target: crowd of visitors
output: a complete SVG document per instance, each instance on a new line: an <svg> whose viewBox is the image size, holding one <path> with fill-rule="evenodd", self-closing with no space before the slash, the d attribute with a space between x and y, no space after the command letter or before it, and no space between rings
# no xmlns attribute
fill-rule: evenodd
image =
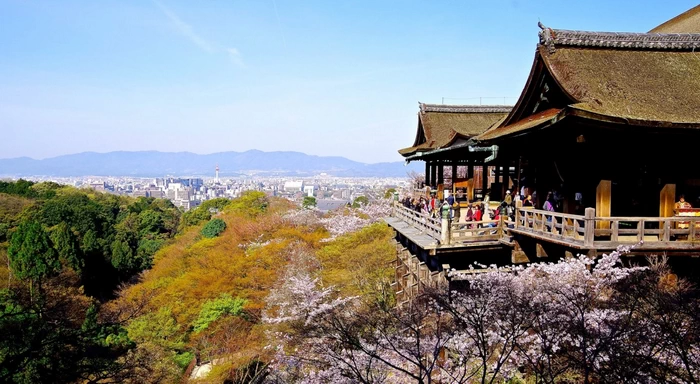
<svg viewBox="0 0 700 384"><path fill-rule="evenodd" d="M515 221L515 208L520 200L523 207L531 207L553 212L560 211L561 200L556 192L552 191L548 192L544 201L540 207L535 207L534 192L524 195L526 191L520 191L516 189L513 193L508 189L503 199L495 208L489 199L490 191L486 192L484 197L481 201L469 202L466 198L466 193L459 189L454 196L448 191L444 191L444 199L440 200L437 196L437 191L433 191L429 197L425 196L415 197L407 196L400 201L404 206L415 211L433 218L440 218L443 206L449 208L449 219L454 222L463 223L463 228L495 227L502 216L511 221Z"/></svg>
<svg viewBox="0 0 700 384"><path fill-rule="evenodd" d="M503 201L496 208L492 207L487 193L484 200L475 202L468 202L464 207L465 193L458 190L455 197L446 190L444 199L440 200L435 192L431 193L429 198L425 196L415 197L407 196L401 201L404 206L415 211L433 218L440 218L443 207L449 209L449 219L454 222L464 223L464 226L470 226L470 228L491 227L496 227L498 222L502 216L514 218L515 204L520 198L518 192L514 197L509 191Z"/></svg>

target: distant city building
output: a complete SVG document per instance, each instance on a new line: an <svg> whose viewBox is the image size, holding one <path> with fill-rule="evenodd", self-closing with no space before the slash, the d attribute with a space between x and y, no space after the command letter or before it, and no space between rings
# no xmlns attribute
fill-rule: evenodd
<svg viewBox="0 0 700 384"><path fill-rule="evenodd" d="M136 197L149 197L149 191L147 190L136 190L131 193L131 196Z"/></svg>
<svg viewBox="0 0 700 384"><path fill-rule="evenodd" d="M316 208L320 211L325 213L325 212L337 210L346 207L351 202L348 200L317 200Z"/></svg>
<svg viewBox="0 0 700 384"><path fill-rule="evenodd" d="M303 181L288 181L284 183L284 187L283 188L285 192L292 192L303 191Z"/></svg>
<svg viewBox="0 0 700 384"><path fill-rule="evenodd" d="M181 208L185 211L188 211L191 207L191 201L189 200L181 200L177 199L179 200L172 200L173 203L176 207Z"/></svg>
<svg viewBox="0 0 700 384"><path fill-rule="evenodd" d="M315 187L312 185L308 185L310 186L304 186L303 188L304 192L307 196L312 197L314 196Z"/></svg>

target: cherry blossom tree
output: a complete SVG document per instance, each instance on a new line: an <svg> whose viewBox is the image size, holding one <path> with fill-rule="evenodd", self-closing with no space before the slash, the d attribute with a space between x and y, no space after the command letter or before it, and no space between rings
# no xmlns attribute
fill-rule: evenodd
<svg viewBox="0 0 700 384"><path fill-rule="evenodd" d="M539 383L579 382L696 383L700 372L700 303L697 289L673 275L664 263L651 263L651 267L625 267L622 258L630 249L622 247L597 259L581 256L555 262L503 268L480 266L479 270L467 273L449 272L450 279L464 281L462 290L447 292L426 292L407 304L397 308L388 300L373 300L367 297L342 297L331 287L323 287L308 268L295 269L270 296L266 321L275 327L271 345L277 352L269 381L317 383L401 383L406 382L497 383L520 378Z"/></svg>

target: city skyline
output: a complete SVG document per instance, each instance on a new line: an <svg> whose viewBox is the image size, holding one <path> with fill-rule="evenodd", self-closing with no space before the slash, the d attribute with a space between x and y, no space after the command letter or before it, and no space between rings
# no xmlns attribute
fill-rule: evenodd
<svg viewBox="0 0 700 384"><path fill-rule="evenodd" d="M187 151L200 154L255 149L266 151L297 151L320 156L338 155L366 163L402 160L396 150L412 140L418 102L458 104L514 104L525 82L537 42L538 21L555 28L589 30L644 32L697 4L689 1L587 2L572 12L558 2L539 3L537 7L521 1L452 4L444 3L367 3L283 2L215 3L197 7L181 1L153 1L137 2L90 2L6 1L0 4L0 128L4 135L0 158L28 157L40 159L73 153L154 150L166 152Z"/></svg>

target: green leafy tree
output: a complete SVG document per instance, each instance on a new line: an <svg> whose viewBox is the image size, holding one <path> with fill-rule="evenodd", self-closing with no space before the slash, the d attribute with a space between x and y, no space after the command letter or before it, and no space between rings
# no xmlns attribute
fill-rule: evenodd
<svg viewBox="0 0 700 384"><path fill-rule="evenodd" d="M225 198L217 198L205 201L199 206L183 214L181 224L181 229L191 226L197 225L202 222L209 220L213 214L223 210L226 206L230 204L232 200Z"/></svg>
<svg viewBox="0 0 700 384"><path fill-rule="evenodd" d="M369 202L368 198L365 196L360 196L356 198L355 198L352 204L352 208L359 208L362 206L366 206Z"/></svg>
<svg viewBox="0 0 700 384"><path fill-rule="evenodd" d="M27 197L36 197L36 192L31 188L34 184L33 182L22 179L20 179L14 182L10 182L0 181L0 192L15 195Z"/></svg>
<svg viewBox="0 0 700 384"><path fill-rule="evenodd" d="M385 199L389 199L393 197L393 195L396 191L396 189L394 188L390 188L385 192L384 197Z"/></svg>
<svg viewBox="0 0 700 384"><path fill-rule="evenodd" d="M216 218L211 220L202 228L201 233L203 237L209 238L213 238L219 236L226 228L226 223L222 219Z"/></svg>
<svg viewBox="0 0 700 384"><path fill-rule="evenodd" d="M153 255L160 249L164 242L164 240L160 239L150 239L144 238L139 241L137 252L137 257L141 264L142 268L146 269L152 266Z"/></svg>
<svg viewBox="0 0 700 384"><path fill-rule="evenodd" d="M59 258L69 265L73 270L80 274L84 265L84 261L82 257L76 236L71 230L65 222L52 229L50 237L52 241L54 249L57 251Z"/></svg>
<svg viewBox="0 0 700 384"><path fill-rule="evenodd" d="M20 279L28 279L30 288L30 296L33 296L33 284L37 283L41 291L41 282L43 278L54 275L59 271L61 267L58 255L52 246L51 240L41 224L35 221L26 221L21 223L13 234L8 249L8 254L10 261L10 266L14 275Z"/></svg>
<svg viewBox="0 0 700 384"><path fill-rule="evenodd" d="M150 312L134 320L127 326L128 338L138 343L151 343L163 348L171 350L177 350L181 349L185 346L184 337L170 309L171 308L163 307L156 312Z"/></svg>
<svg viewBox="0 0 700 384"><path fill-rule="evenodd" d="M312 209L310 208L316 207L317 203L316 198L312 196L305 196L302 203L302 207L306 209Z"/></svg>
<svg viewBox="0 0 700 384"><path fill-rule="evenodd" d="M237 316L243 313L243 308L246 304L246 300L237 297L235 298L228 294L223 293L217 299L209 300L203 304L198 317L195 321L193 326L194 332L199 332L204 330L210 326L214 322L223 316L228 315Z"/></svg>
<svg viewBox="0 0 700 384"><path fill-rule="evenodd" d="M31 188L36 196L40 199L44 199L45 200L53 198L57 195L57 192L65 187L55 182L43 182L32 185Z"/></svg>
<svg viewBox="0 0 700 384"><path fill-rule="evenodd" d="M91 229L86 232L82 238L80 246L84 253L89 253L97 251L101 248L95 231Z"/></svg>
<svg viewBox="0 0 700 384"><path fill-rule="evenodd" d="M112 243L111 250L112 248L111 262L112 266L121 272L128 272L136 270L139 266L133 253L132 249L127 242L120 240L116 240Z"/></svg>
<svg viewBox="0 0 700 384"><path fill-rule="evenodd" d="M158 234L162 233L166 231L164 225L162 214L160 212L149 209L143 211L138 215L139 225L139 236L147 236L151 234Z"/></svg>
<svg viewBox="0 0 700 384"><path fill-rule="evenodd" d="M246 191L238 198L232 201L226 208L227 211L242 214L251 217L255 217L265 212L269 206L269 202L265 193L258 191Z"/></svg>

